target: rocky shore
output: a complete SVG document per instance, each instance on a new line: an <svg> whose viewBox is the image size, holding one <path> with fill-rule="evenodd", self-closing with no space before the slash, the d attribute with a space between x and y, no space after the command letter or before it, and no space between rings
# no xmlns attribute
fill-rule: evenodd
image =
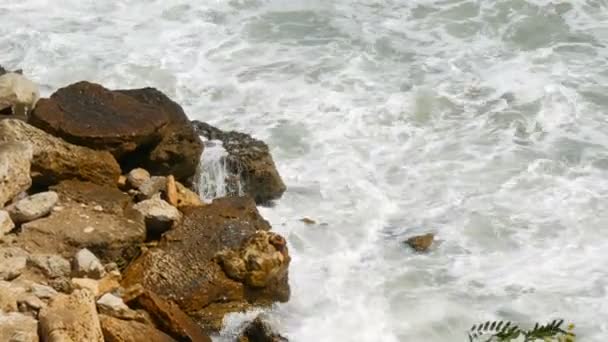
<svg viewBox="0 0 608 342"><path fill-rule="evenodd" d="M38 89L20 73L7 71L0 67L0 170L0 341L28 342L91 341L123 342L156 341L211 341L210 336L221 330L224 315L289 300L288 270L290 258L285 239L274 232L255 207L279 198L286 189L266 145L246 134L222 131L203 122L191 122L180 106L156 89L109 90L100 85L82 81L62 88L47 98L38 99ZM228 153L226 162L243 190L242 195L214 199L211 203L205 203L196 191L202 154L207 140L220 140ZM240 336L234 335L234 341L286 341L259 318L243 328Z"/></svg>

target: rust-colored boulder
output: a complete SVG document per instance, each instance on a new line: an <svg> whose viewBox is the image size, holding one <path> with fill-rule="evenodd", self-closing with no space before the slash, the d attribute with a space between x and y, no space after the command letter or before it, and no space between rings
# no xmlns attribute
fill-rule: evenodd
<svg viewBox="0 0 608 342"><path fill-rule="evenodd" d="M105 342L175 342L175 340L161 331L152 326L131 320L127 321L104 315L100 315L101 328L104 336Z"/></svg>
<svg viewBox="0 0 608 342"><path fill-rule="evenodd" d="M165 300L151 291L136 286L135 288L131 288L125 299L129 305L146 310L152 317L156 325L176 339L181 340L207 342L211 342L211 340L194 321L180 309L178 305L169 300Z"/></svg>
<svg viewBox="0 0 608 342"><path fill-rule="evenodd" d="M427 233L427 234L416 236L411 237L406 240L406 243L417 252L426 252L431 246L434 240L434 234L432 233Z"/></svg>
<svg viewBox="0 0 608 342"><path fill-rule="evenodd" d="M87 248L105 262L114 261L124 265L138 252L139 246L145 239L145 227L144 220L141 214L132 208L131 198L116 188L100 186L92 183L75 181L65 181L51 188L59 194L59 205L48 217L30 222L23 225L22 230L17 239L17 244L33 252L40 253L58 253L70 258L80 249Z"/></svg>
<svg viewBox="0 0 608 342"><path fill-rule="evenodd" d="M287 274L288 255L282 256L283 263L276 272L268 270L274 259L269 263L263 258L251 258L255 262L260 263L268 276L261 276L259 286L250 286L247 280L232 279L226 275L214 257L220 252L230 250L245 250L258 231L266 231L270 229L269 225L259 214L253 200L248 197L229 197L214 200L211 204L204 206L185 208L182 223L165 234L156 248L151 248L134 261L124 273L123 286L127 287L138 284L164 297L174 301L187 313L202 320L198 323L206 324L203 319L210 316L205 313L206 308L219 303L234 303L233 307L241 310L249 304L267 304L278 301L287 301L289 297L289 288ZM276 247L263 245L269 250ZM274 249L269 255L276 256ZM253 266L249 273L258 267Z"/></svg>
<svg viewBox="0 0 608 342"><path fill-rule="evenodd" d="M156 89L151 88L111 91L99 85L82 81L60 89L48 99L41 99L32 113L29 123L75 144L111 152L120 163L125 172L137 166L144 167L153 174L172 174L180 180L186 180L195 174L203 147L201 142L180 106Z"/></svg>
<svg viewBox="0 0 608 342"><path fill-rule="evenodd" d="M45 186L54 184L66 179L76 179L115 186L120 174L120 167L112 155L103 151L95 151L86 147L78 146L68 143L22 121L14 119L0 120L0 141L9 142L21 142L32 146L33 156L31 167L33 183Z"/></svg>
<svg viewBox="0 0 608 342"><path fill-rule="evenodd" d="M218 140L222 142L222 146L228 153L226 164L230 172L238 176L242 185L243 191L253 197L257 203L263 204L271 200L280 198L286 189L286 187L277 170L274 162L267 145L263 142L254 138L247 134L232 131L228 132L222 131L203 122L193 120L193 124L198 134L210 140Z"/></svg>

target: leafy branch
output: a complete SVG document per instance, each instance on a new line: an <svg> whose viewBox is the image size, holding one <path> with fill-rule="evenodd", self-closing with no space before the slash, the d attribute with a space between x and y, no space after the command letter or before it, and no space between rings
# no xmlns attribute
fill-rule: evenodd
<svg viewBox="0 0 608 342"><path fill-rule="evenodd" d="M524 330L517 325L509 321L490 321L472 326L468 333L469 341L472 342L478 341L489 342L510 342L523 336L523 342L543 341L570 342L575 342L575 335L572 331L575 326L569 325L567 331L561 328L565 320L558 320L554 320L547 324L542 325L538 323L530 330Z"/></svg>

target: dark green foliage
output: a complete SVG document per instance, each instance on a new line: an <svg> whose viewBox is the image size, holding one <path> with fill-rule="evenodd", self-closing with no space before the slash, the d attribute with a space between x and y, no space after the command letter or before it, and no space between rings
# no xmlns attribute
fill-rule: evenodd
<svg viewBox="0 0 608 342"><path fill-rule="evenodd" d="M574 335L572 332L563 330L561 327L565 320L554 320L548 324L542 325L536 323L533 329L529 330L522 329L517 325L508 321L499 321L487 322L472 326L468 333L469 341L472 342L476 341L491 342L510 342L520 337L524 338L523 342L531 342L539 340L545 341L548 338L555 339L555 341L561 341L565 338L571 338L565 341L574 341Z"/></svg>

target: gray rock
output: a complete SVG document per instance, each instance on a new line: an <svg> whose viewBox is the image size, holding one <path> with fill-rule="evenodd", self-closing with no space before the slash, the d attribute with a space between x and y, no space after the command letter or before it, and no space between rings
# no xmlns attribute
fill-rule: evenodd
<svg viewBox="0 0 608 342"><path fill-rule="evenodd" d="M166 177L162 176L154 176L144 183L138 188L139 192L138 197L140 200L153 198L152 197L155 195L166 189Z"/></svg>
<svg viewBox="0 0 608 342"><path fill-rule="evenodd" d="M56 290L51 287L45 285L37 284L32 284L30 288L32 294L38 298L43 299L50 299L56 296L58 293Z"/></svg>
<svg viewBox="0 0 608 342"><path fill-rule="evenodd" d="M78 277L83 277L95 279L101 279L105 274L105 268L97 257L92 252L85 248L76 253L74 258L72 267L74 275Z"/></svg>
<svg viewBox="0 0 608 342"><path fill-rule="evenodd" d="M38 329L38 321L30 316L20 313L12 312L7 314L0 312L0 341L15 342L39 342Z"/></svg>
<svg viewBox="0 0 608 342"><path fill-rule="evenodd" d="M31 186L32 182L30 175L30 168L33 155L32 148L26 144L13 142L8 143L0 143L0 208L20 193L26 190Z"/></svg>
<svg viewBox="0 0 608 342"><path fill-rule="evenodd" d="M1 210L0 211L0 237L8 233L13 229L14 229L15 225L11 219L9 214L7 211Z"/></svg>
<svg viewBox="0 0 608 342"><path fill-rule="evenodd" d="M70 295L59 294L52 299L47 307L43 308L39 313L40 327L41 340L50 342L71 341L103 342L104 340L102 333L93 295L89 291L77 290Z"/></svg>
<svg viewBox="0 0 608 342"><path fill-rule="evenodd" d="M163 200L157 195L150 199L141 202L134 205L134 209L140 212L144 216L147 230L147 236L159 236L164 232L172 228L174 224L181 219L181 214L179 210Z"/></svg>
<svg viewBox="0 0 608 342"><path fill-rule="evenodd" d="M151 176L149 172L146 170L141 168L137 168L132 170L128 173L127 178L128 183L131 187L136 189L140 187L145 183L150 180Z"/></svg>
<svg viewBox="0 0 608 342"><path fill-rule="evenodd" d="M7 208L12 220L16 223L22 223L31 221L45 216L50 213L52 209L58 201L58 195L53 191L48 191L46 192L40 193L30 196L15 203Z"/></svg>
<svg viewBox="0 0 608 342"><path fill-rule="evenodd" d="M19 298L17 303L20 307L24 306L27 310L33 310L37 311L41 309L47 305L38 297L34 295L26 295L21 298Z"/></svg>
<svg viewBox="0 0 608 342"><path fill-rule="evenodd" d="M69 275L71 270L70 262L61 256L57 255L35 254L37 255L31 255L28 260L28 263L42 270L47 277L54 278L64 277Z"/></svg>
<svg viewBox="0 0 608 342"><path fill-rule="evenodd" d="M114 312L127 311L131 309L125 304L121 298L110 293L106 293L97 301L97 305L101 312L109 313Z"/></svg>

